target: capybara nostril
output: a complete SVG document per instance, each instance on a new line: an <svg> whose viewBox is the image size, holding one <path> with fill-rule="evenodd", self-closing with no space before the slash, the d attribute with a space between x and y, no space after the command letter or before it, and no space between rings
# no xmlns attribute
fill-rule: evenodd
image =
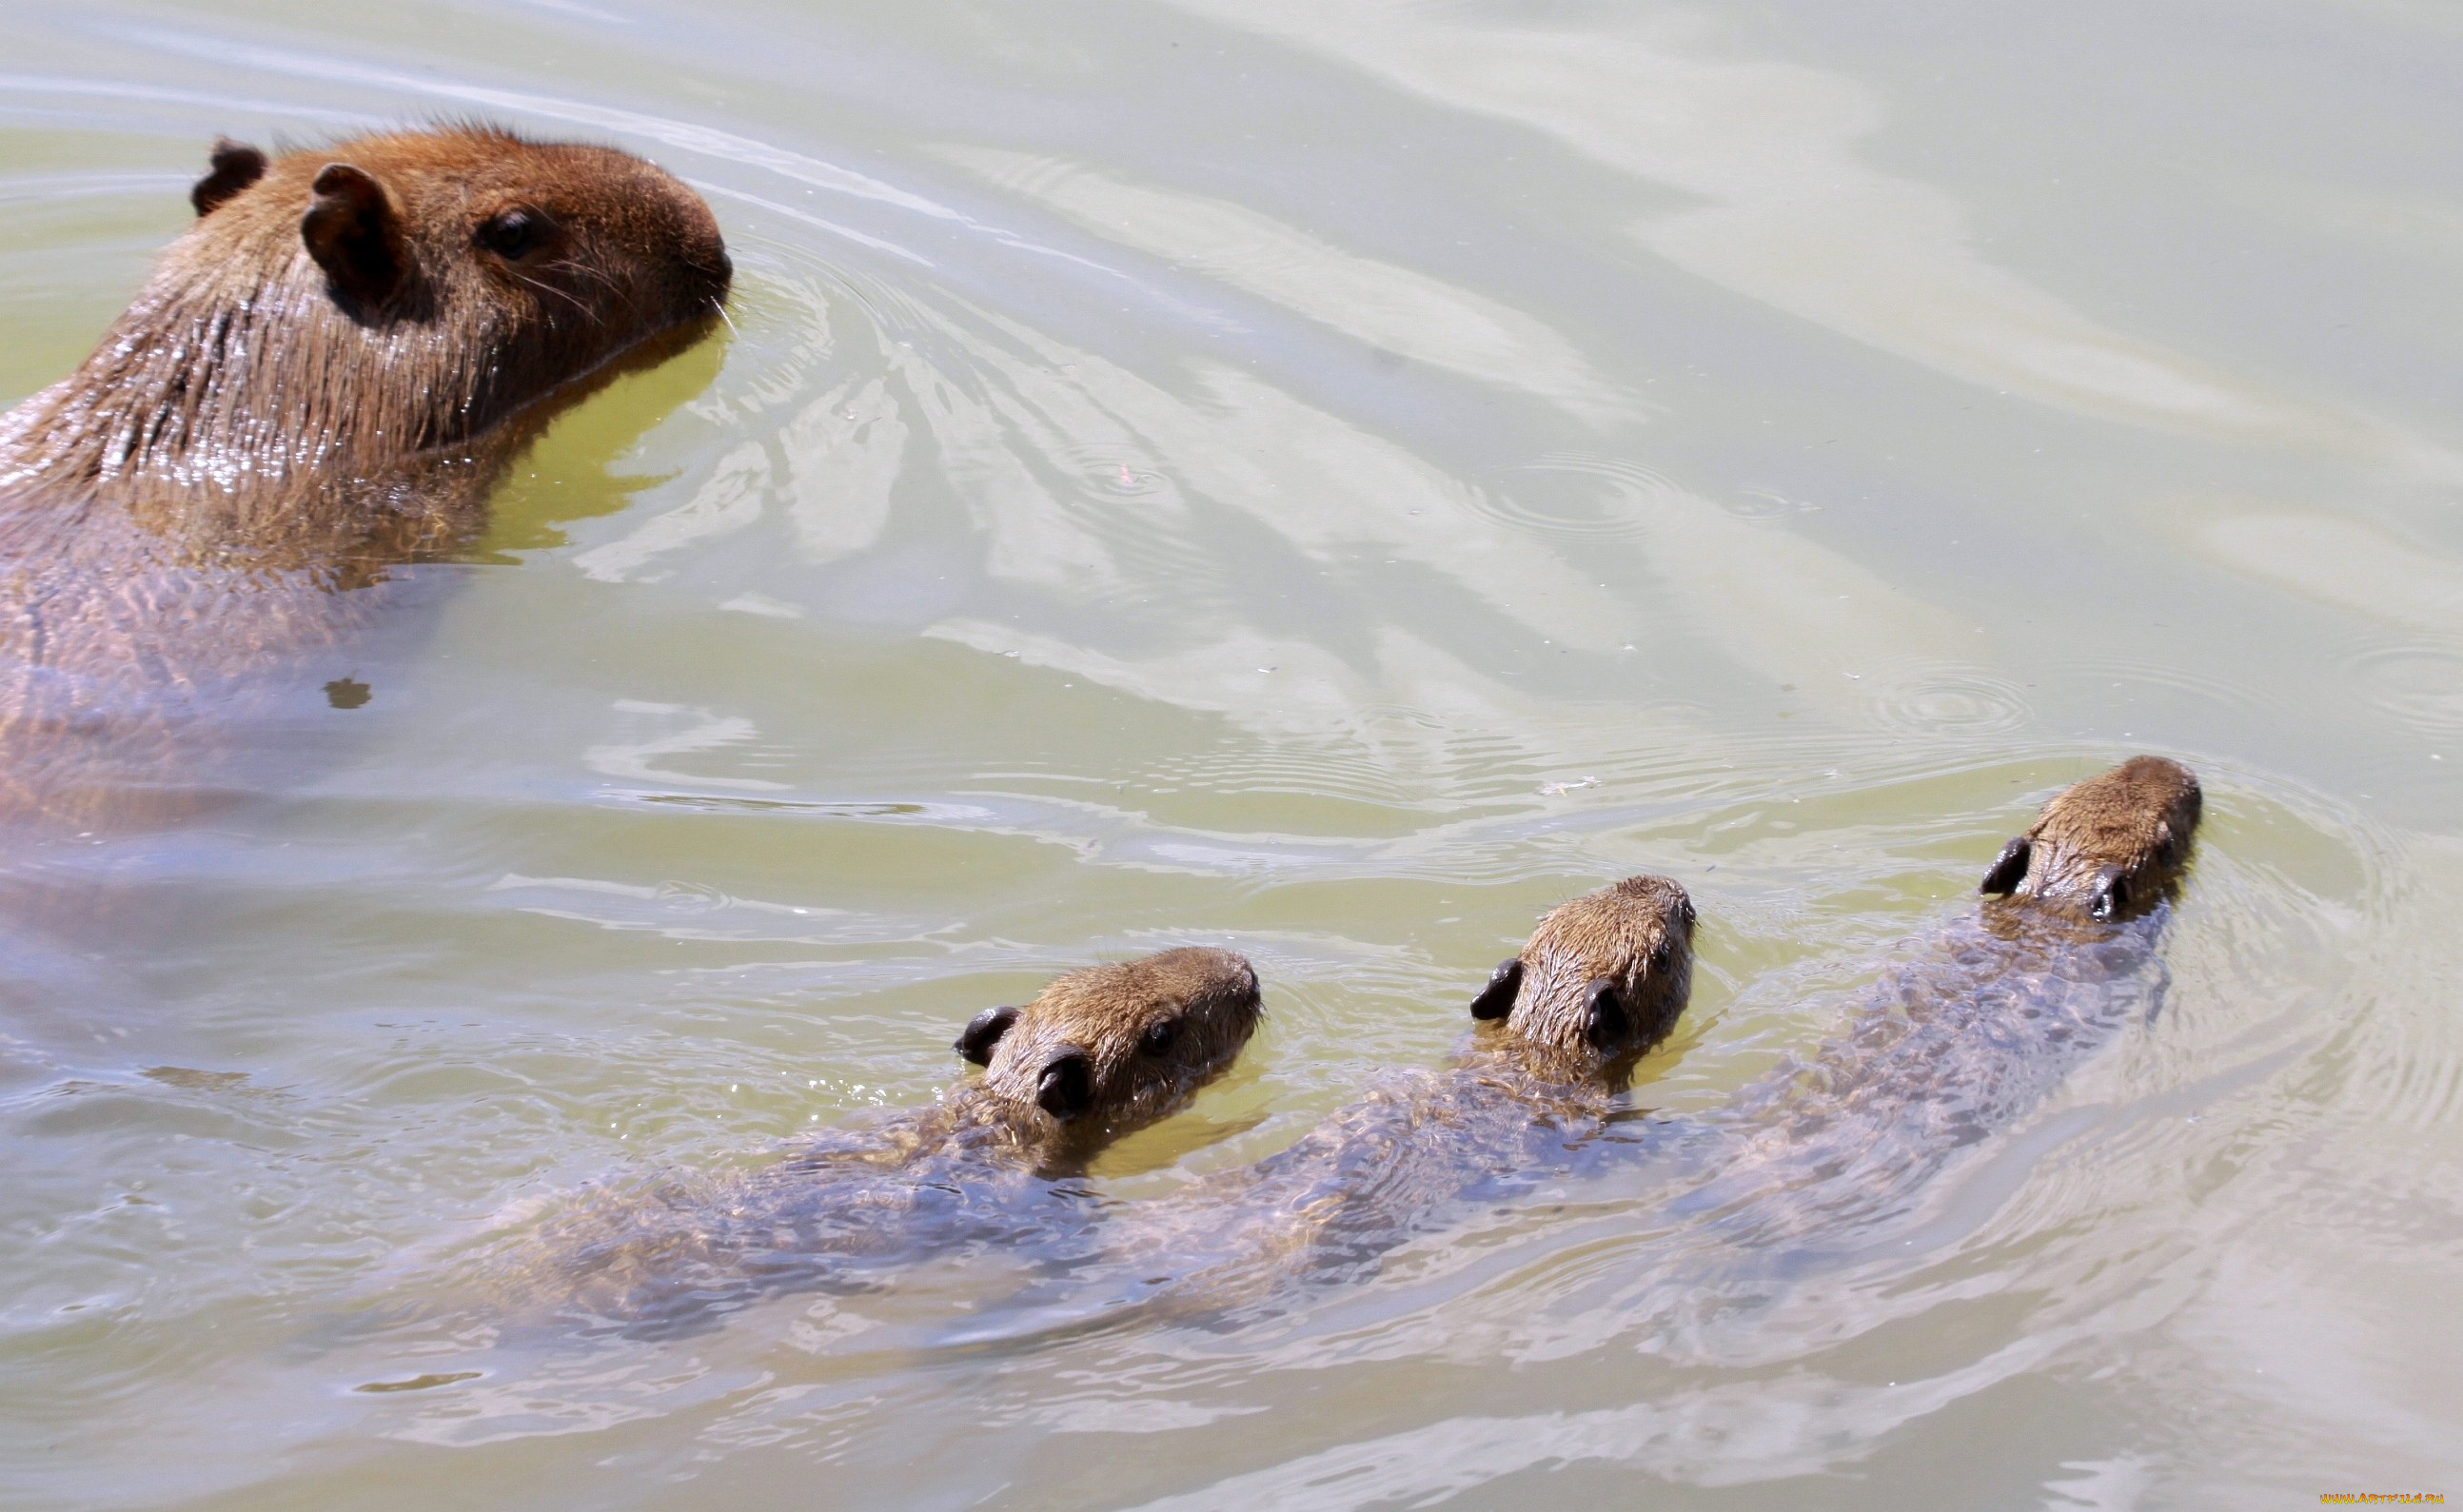
<svg viewBox="0 0 2463 1512"><path fill-rule="evenodd" d="M1038 1079L1037 1106L1055 1119L1065 1122L1085 1113L1094 1104L1094 1090L1091 1067L1083 1052L1072 1049L1063 1052L1046 1064Z"/></svg>

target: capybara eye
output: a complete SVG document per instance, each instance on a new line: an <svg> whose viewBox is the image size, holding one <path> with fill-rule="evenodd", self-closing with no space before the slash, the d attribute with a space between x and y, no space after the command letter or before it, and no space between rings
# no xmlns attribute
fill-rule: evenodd
<svg viewBox="0 0 2463 1512"><path fill-rule="evenodd" d="M1175 1044L1179 1026L1177 1021L1167 1020L1150 1026L1144 1030L1140 1046L1146 1055L1159 1057L1167 1054Z"/></svg>
<svg viewBox="0 0 2463 1512"><path fill-rule="evenodd" d="M482 247L507 260L517 260L537 249L547 241L553 224L543 214L525 208L513 208L499 212L482 224L475 236Z"/></svg>

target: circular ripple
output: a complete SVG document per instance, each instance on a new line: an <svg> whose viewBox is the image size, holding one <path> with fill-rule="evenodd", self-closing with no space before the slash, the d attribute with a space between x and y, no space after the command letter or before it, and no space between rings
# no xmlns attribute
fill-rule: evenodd
<svg viewBox="0 0 2463 1512"><path fill-rule="evenodd" d="M2442 737L2463 737L2463 651L2452 645L2415 643L2373 648L2362 652L2349 662L2357 687L2370 703L2406 727L2424 734Z"/></svg>
<svg viewBox="0 0 2463 1512"><path fill-rule="evenodd" d="M1569 474L1602 479L1617 486L1606 490L1543 489L1511 494L1483 489L1478 502L1483 512L1514 525L1556 532L1592 536L1628 536L1642 534L1648 521L1647 501L1683 492L1671 479L1646 466L1625 460L1578 453L1552 454L1512 470L1524 473Z"/></svg>
<svg viewBox="0 0 2463 1512"><path fill-rule="evenodd" d="M1976 669L1930 667L1881 668L1864 675L1878 717L1885 725L1916 735L1970 737L1999 734L2020 729L2033 717L2033 709L2017 683Z"/></svg>

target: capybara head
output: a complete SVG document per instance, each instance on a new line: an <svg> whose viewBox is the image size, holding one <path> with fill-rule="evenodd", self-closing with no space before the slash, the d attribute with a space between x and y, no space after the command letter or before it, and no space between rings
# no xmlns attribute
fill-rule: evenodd
<svg viewBox="0 0 2463 1512"><path fill-rule="evenodd" d="M129 477L242 488L301 469L364 471L480 434L540 397L650 338L718 315L732 274L716 223L700 197L660 168L612 147L533 141L492 127L458 127L364 136L275 156L224 140L190 195L200 218L163 252L150 280L76 376L50 392L19 444L23 461L55 478L99 486Z"/></svg>
<svg viewBox="0 0 2463 1512"><path fill-rule="evenodd" d="M1507 1031L1519 1041L1600 1069L1650 1046L1671 1030L1689 994L1694 908L1682 887L1664 877L1641 875L1562 904L1546 916L1519 953L1500 965L1471 1007L1475 1019L1505 1021Z"/></svg>
<svg viewBox="0 0 2463 1512"><path fill-rule="evenodd" d="M1218 949L1180 948L1127 962L1090 967L1057 978L1026 1006L990 1008L970 1022L955 1046L966 1059L987 1069L980 1086L1027 1128L1100 1128L1108 1134L1123 1134L1168 1113L1234 1061L1256 1025L1262 1007L1257 976L1244 957Z"/></svg>
<svg viewBox="0 0 2463 1512"><path fill-rule="evenodd" d="M2007 844L1980 886L1983 893L2053 901L2079 908L2097 920L2122 919L2159 901L2187 860L2203 804L2195 775L2178 764L2159 757L2140 756L2061 790L2046 803L2032 828Z"/></svg>

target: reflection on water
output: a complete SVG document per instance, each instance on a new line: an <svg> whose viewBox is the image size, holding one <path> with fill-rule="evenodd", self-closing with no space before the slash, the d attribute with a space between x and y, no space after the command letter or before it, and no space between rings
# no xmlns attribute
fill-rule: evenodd
<svg viewBox="0 0 2463 1512"><path fill-rule="evenodd" d="M737 255L735 330L566 414L504 483L486 539L425 580L431 602L314 678L270 759L205 823L12 851L0 886L0 1498L13 1504L397 1505L698 1505L715 1501L1134 1506L1652 1501L1802 1506L2250 1504L2339 1490L2452 1490L2463 1030L2452 1012L2463 648L2452 243L2456 32L2417 8L2053 8L2039 13L1355 3L1076 7L556 4L173 9L21 7L0 92L0 399L68 372L179 226L206 143L471 112L643 150L708 196ZM518 1338L456 1296L457 1260L601 1185L757 1165L785 1138L946 1086L954 1025L1087 959L1222 942L1258 963L1269 1013L1241 1069L1096 1166L1094 1194L1137 1202L1274 1154L1389 1069L1441 1063L1487 970L1552 902L1638 870L1678 876L1704 912L1693 1009L1638 1073L1629 1120L1693 1119L1830 1032L1897 943L1945 920L2042 793L2139 747L2191 761L2212 801L2193 880L2166 936L2163 1004L1888 1211L1754 1262L1705 1239L1645 1175L1558 1179L1462 1212L1336 1285L1226 1321L1121 1317L994 1253L921 1263L878 1289L772 1298L686 1340Z"/></svg>

